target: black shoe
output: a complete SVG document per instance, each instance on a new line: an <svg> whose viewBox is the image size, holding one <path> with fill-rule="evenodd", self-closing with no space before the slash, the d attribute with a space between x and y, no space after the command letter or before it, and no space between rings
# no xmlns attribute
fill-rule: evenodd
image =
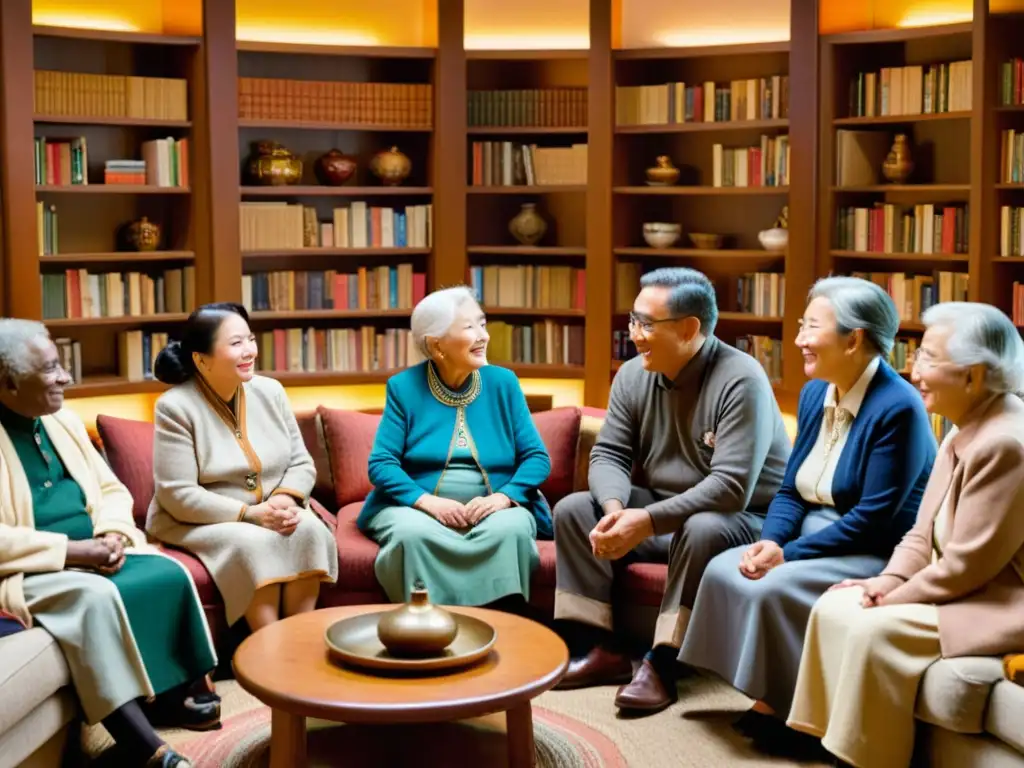
<svg viewBox="0 0 1024 768"><path fill-rule="evenodd" d="M197 696L189 696L176 702L158 701L148 709L147 716L151 724L155 727L181 728L194 731L207 731L220 729L221 706L219 700L202 701L203 693Z"/></svg>
<svg viewBox="0 0 1024 768"><path fill-rule="evenodd" d="M148 760L145 765L145 768L192 768L192 764L190 760L168 747L160 751Z"/></svg>

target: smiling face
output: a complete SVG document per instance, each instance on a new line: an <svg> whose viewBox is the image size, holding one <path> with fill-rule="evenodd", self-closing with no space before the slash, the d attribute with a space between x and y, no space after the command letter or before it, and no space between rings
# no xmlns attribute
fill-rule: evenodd
<svg viewBox="0 0 1024 768"><path fill-rule="evenodd" d="M226 313L217 331L210 354L195 354L195 361L198 369L207 380L217 388L226 390L235 385L251 380L254 374L255 362L258 352L255 337L245 320L235 313Z"/></svg>
<svg viewBox="0 0 1024 768"><path fill-rule="evenodd" d="M9 382L1 400L12 410L28 418L34 418L55 413L62 408L64 401L64 390L71 382L71 378L67 371L61 366L58 351L52 340L45 336L38 336L29 343L29 372L17 381Z"/></svg>
<svg viewBox="0 0 1024 768"><path fill-rule="evenodd" d="M805 375L809 378L835 382L843 378L853 363L851 359L855 353L859 342L857 330L845 335L839 333L835 313L829 300L823 297L817 297L810 302L805 310L798 334L795 342L802 354Z"/></svg>
<svg viewBox="0 0 1024 768"><path fill-rule="evenodd" d="M921 393L926 408L929 412L945 417L956 423L971 407L981 393L981 386L970 384L971 370L952 363L948 353L948 343L953 331L950 327L937 325L928 328L924 334L912 368L912 380ZM979 369L976 376L984 376Z"/></svg>
<svg viewBox="0 0 1024 768"><path fill-rule="evenodd" d="M673 316L669 308L670 288L659 286L649 286L642 289L635 300L630 318L630 336L646 370L674 378L693 355L693 346L700 329L700 321L693 317L683 318Z"/></svg>
<svg viewBox="0 0 1024 768"><path fill-rule="evenodd" d="M487 347L490 339L486 326L486 317L477 302L467 299L459 306L454 320L444 337L437 339L432 346L434 357L441 364L457 372L468 372L487 365Z"/></svg>

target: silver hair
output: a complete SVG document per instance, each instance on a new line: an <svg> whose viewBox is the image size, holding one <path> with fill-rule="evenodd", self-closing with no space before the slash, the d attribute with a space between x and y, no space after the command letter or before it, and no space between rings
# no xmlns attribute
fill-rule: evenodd
<svg viewBox="0 0 1024 768"><path fill-rule="evenodd" d="M21 379L33 372L31 342L41 337L49 339L49 333L45 325L36 321L12 318L0 318L0 384L11 382L17 383Z"/></svg>
<svg viewBox="0 0 1024 768"><path fill-rule="evenodd" d="M928 328L939 326L951 330L946 349L952 363L965 367L980 364L987 368L986 387L993 392L1020 392L1024 384L1024 344L1017 329L1008 317L996 307L988 304L969 302L943 302L928 308L922 315L922 323Z"/></svg>
<svg viewBox="0 0 1024 768"><path fill-rule="evenodd" d="M410 326L414 345L426 358L431 358L428 338L442 338L449 332L461 307L468 302L476 302L476 297L472 290L464 285L436 290L428 295L417 304L412 313Z"/></svg>
<svg viewBox="0 0 1024 768"><path fill-rule="evenodd" d="M893 348L900 321L894 302L887 292L874 283L860 278L844 276L821 278L812 287L808 296L808 303L816 298L823 298L829 301L836 318L837 330L842 334L848 334L856 329L862 329L867 341L887 360Z"/></svg>

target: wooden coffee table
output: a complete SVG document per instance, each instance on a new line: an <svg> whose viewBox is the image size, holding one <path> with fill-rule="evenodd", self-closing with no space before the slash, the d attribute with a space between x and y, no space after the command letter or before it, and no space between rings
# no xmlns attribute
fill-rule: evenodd
<svg viewBox="0 0 1024 768"><path fill-rule="evenodd" d="M495 645L487 659L466 669L429 676L378 676L336 663L329 657L324 638L325 630L340 619L396 607L392 605L364 605L324 609L284 619L254 633L241 644L232 660L236 678L244 689L272 708L270 768L301 768L307 764L306 717L356 724L390 724L457 721L498 712L506 712L509 767L528 768L536 764L531 700L556 685L566 670L569 652L560 637L540 624L511 614L479 608L459 607L449 609L485 620L498 631Z"/></svg>

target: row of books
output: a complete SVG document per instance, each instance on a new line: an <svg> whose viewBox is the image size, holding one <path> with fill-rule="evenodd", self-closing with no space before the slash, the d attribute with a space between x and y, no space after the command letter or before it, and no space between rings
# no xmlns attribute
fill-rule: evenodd
<svg viewBox="0 0 1024 768"><path fill-rule="evenodd" d="M851 81L849 111L851 117L930 114L971 110L973 97L972 74L972 61L967 60L932 64L882 68L878 71L859 72Z"/></svg>
<svg viewBox="0 0 1024 768"><path fill-rule="evenodd" d="M238 80L239 118L244 119L322 122L431 128L433 115L433 90L431 84L320 81L273 78L255 78L243 77Z"/></svg>
<svg viewBox="0 0 1024 768"><path fill-rule="evenodd" d="M537 266L529 265L491 265L470 267L468 281L479 302L488 307L558 309L586 309L586 277L584 269L565 266Z"/></svg>
<svg viewBox="0 0 1024 768"><path fill-rule="evenodd" d="M170 137L146 141L141 144L142 159L107 159L104 164L103 184L117 184L148 185L163 187L187 187L189 183L188 139ZM86 136L70 138L37 137L34 142L34 169L35 183L39 185L89 185L89 165L88 146Z"/></svg>
<svg viewBox="0 0 1024 768"><path fill-rule="evenodd" d="M321 222L315 207L276 201L272 202L244 202L240 204L240 237L242 251L328 247L341 248L396 247L429 248L433 245L432 204L407 206L403 209L368 205L365 201L355 201L346 206L334 208L331 221Z"/></svg>
<svg viewBox="0 0 1024 768"><path fill-rule="evenodd" d="M996 183L1013 184L1019 184L1024 183L1024 133L1013 129L1001 130L1001 151L1000 172Z"/></svg>
<svg viewBox="0 0 1024 768"><path fill-rule="evenodd" d="M775 385L782 382L783 345L781 340L762 335L744 335L736 338L733 344L739 349L754 357L765 371L770 381ZM629 332L624 330L617 330L613 332L612 345L612 355L614 360L621 362L631 359L636 356L637 352L635 346L630 339Z"/></svg>
<svg viewBox="0 0 1024 768"><path fill-rule="evenodd" d="M841 207L837 209L837 249L864 252L937 254L967 254L969 242L969 214L967 205L922 204L907 206L884 203L877 203L871 207Z"/></svg>
<svg viewBox="0 0 1024 768"><path fill-rule="evenodd" d="M179 120L188 120L188 107L187 80L178 78L146 77L130 75L95 74L79 72L36 70L34 74L34 113L50 116L73 116Z"/></svg>
<svg viewBox="0 0 1024 768"><path fill-rule="evenodd" d="M487 327L490 338L487 355L490 362L499 363L516 363L583 366L585 353L584 326L577 324L569 324L546 319L529 324L490 321Z"/></svg>
<svg viewBox="0 0 1024 768"><path fill-rule="evenodd" d="M470 90L467 94L467 126L472 127L585 127L588 123L588 90L584 87L567 87L561 88L504 90Z"/></svg>
<svg viewBox="0 0 1024 768"><path fill-rule="evenodd" d="M39 256L59 254L58 217L56 205L37 200L36 208L37 243Z"/></svg>
<svg viewBox="0 0 1024 768"><path fill-rule="evenodd" d="M781 74L765 77L741 79L722 84L711 81L688 85L683 82L672 82L667 84L616 87L615 122L620 126L643 125L667 125L691 122L726 122L788 118L789 77Z"/></svg>
<svg viewBox="0 0 1024 768"><path fill-rule="evenodd" d="M505 141L472 142L471 156L470 183L474 186L514 186L585 185L587 181L588 144L575 144L570 147L541 147Z"/></svg>
<svg viewBox="0 0 1024 768"><path fill-rule="evenodd" d="M969 277L967 273L936 270L933 274L913 274L851 271L852 276L871 281L883 288L893 300L900 318L901 322L919 322L921 314L930 307L940 302L959 301L967 301Z"/></svg>
<svg viewBox="0 0 1024 768"><path fill-rule="evenodd" d="M412 263L394 266L360 267L354 272L346 273L331 270L258 272L242 276L243 303L249 310L283 312L302 310L363 310L412 309L425 295L425 274L414 273Z"/></svg>
<svg viewBox="0 0 1024 768"><path fill-rule="evenodd" d="M749 273L736 278L737 292L737 306L739 311L759 317L780 317L784 314L786 277L779 273Z"/></svg>
<svg viewBox="0 0 1024 768"><path fill-rule="evenodd" d="M179 269L167 269L149 274L137 272L119 273L92 273L85 269L71 269L58 273L47 273L40 276L42 287L42 310L44 319L122 317L144 317L168 313L176 314L190 311L195 305L195 267L187 266Z"/></svg>
<svg viewBox="0 0 1024 768"><path fill-rule="evenodd" d="M713 187L783 187L789 185L790 169L789 136L785 135L772 137L763 134L760 146L737 148L726 148L721 144L713 144L712 163Z"/></svg>

